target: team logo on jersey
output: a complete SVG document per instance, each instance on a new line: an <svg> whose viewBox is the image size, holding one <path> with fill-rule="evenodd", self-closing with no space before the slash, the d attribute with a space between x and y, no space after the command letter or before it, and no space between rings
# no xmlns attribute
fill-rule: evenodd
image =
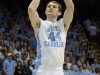
<svg viewBox="0 0 100 75"><path fill-rule="evenodd" d="M48 36L48 40L51 40L49 41L44 41L45 46L54 47L64 47L64 42L62 42L62 39L60 35L60 27L58 26L52 26L48 28L47 27L47 32L49 35Z"/></svg>

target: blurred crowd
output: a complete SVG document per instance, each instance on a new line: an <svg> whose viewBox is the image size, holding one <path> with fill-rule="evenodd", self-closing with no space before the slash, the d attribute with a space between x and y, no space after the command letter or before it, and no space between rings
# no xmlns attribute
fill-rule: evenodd
<svg viewBox="0 0 100 75"><path fill-rule="evenodd" d="M37 44L36 39L34 34L34 30L31 25L29 18L26 15L25 11L20 8L12 15L12 13L7 7L0 7L0 75L35 75L35 65L37 64L35 60L36 58L36 52ZM96 42L100 43L100 38L99 40L100 34L100 19L95 19L92 17L90 17L87 15L84 20L80 23L80 21L79 19L75 19L73 24L73 21L68 31L66 40L65 57L63 66L63 70L65 75L99 75L100 73L100 64L96 63L98 62L98 60L94 58L98 55L97 54L95 50L94 45L93 43Z"/></svg>

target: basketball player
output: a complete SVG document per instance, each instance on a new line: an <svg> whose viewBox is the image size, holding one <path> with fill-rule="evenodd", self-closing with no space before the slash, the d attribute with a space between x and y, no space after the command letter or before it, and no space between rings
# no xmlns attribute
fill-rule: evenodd
<svg viewBox="0 0 100 75"><path fill-rule="evenodd" d="M37 9L39 5L40 1L41 0L32 0L32 2L30 4L28 8L28 12L29 16L32 26L33 27L35 31L35 35L37 40L37 52L36 65L35 69L36 67L36 75L64 75L63 71L64 55L65 46L67 31L72 20L73 19L74 5L72 1L73 0L64 0L66 5L67 9L65 10L64 17L58 21L56 21L58 16L62 15L61 14L61 9L62 9L60 4L59 3L55 1L51 1L47 4L45 13L47 18L44 22L41 18L39 18L38 12L37 14Z"/></svg>

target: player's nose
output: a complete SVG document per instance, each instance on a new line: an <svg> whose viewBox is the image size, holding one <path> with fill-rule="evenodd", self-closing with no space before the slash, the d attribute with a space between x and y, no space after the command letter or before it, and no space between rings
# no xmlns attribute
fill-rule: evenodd
<svg viewBox="0 0 100 75"><path fill-rule="evenodd" d="M53 7L50 7L50 10L53 10Z"/></svg>
<svg viewBox="0 0 100 75"><path fill-rule="evenodd" d="M54 8L52 7L54 6L50 6L50 9Z"/></svg>

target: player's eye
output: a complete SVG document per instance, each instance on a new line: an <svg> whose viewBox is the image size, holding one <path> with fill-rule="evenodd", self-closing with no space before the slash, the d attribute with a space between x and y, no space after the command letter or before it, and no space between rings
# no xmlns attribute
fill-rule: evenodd
<svg viewBox="0 0 100 75"><path fill-rule="evenodd" d="M52 6L50 5L46 6L49 8Z"/></svg>
<svg viewBox="0 0 100 75"><path fill-rule="evenodd" d="M56 8L56 6L53 6L53 8Z"/></svg>

